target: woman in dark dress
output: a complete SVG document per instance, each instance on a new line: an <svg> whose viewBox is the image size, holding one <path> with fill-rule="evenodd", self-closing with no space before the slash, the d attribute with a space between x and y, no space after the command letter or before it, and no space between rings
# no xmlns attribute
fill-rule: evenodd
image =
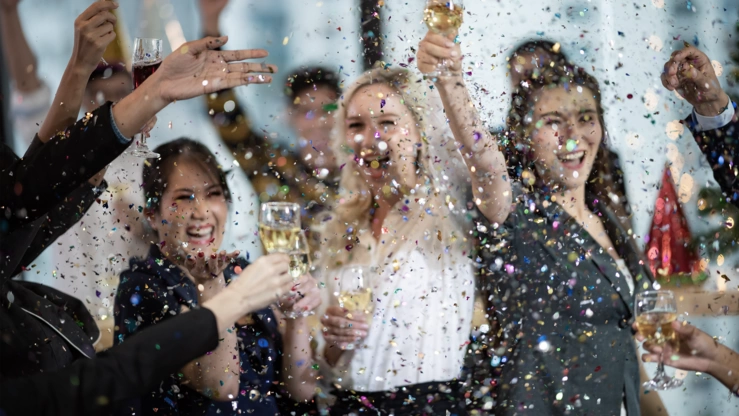
<svg viewBox="0 0 739 416"><path fill-rule="evenodd" d="M128 336L144 328L197 307L220 292L247 262L236 253L217 252L227 221L227 204L231 196L224 177L213 155L203 145L188 139L179 139L156 148L161 157L145 167L143 177L147 219L158 234L159 243L152 245L147 258L132 260L129 269L122 273L116 300L116 322L115 344L125 342ZM243 318L223 336L218 348L192 362L160 383L157 389L126 408L127 414L184 415L220 415L241 414L280 415L281 409L302 414L312 409L312 399L315 388L308 326L304 318L281 319L280 311L266 308ZM321 304L315 283L311 276L304 276L296 286L294 296L280 303L282 308L307 311Z"/></svg>
<svg viewBox="0 0 739 416"><path fill-rule="evenodd" d="M467 161L477 207L482 215L478 224L480 258L484 259L479 283L486 296L488 317L496 319L499 331L481 342L481 348L488 358L477 368L473 395L482 411L493 410L496 415L640 415L640 367L629 322L633 319L633 294L652 287L652 277L643 265L625 214L624 197L612 181L605 143L606 138L598 82L580 68L554 64L542 69L537 75L521 82L513 97L504 141L505 155L485 131L460 75L435 78L455 138L460 142ZM422 73L431 72L442 60L461 73L461 48L446 38L431 33L421 42L417 61Z"/></svg>

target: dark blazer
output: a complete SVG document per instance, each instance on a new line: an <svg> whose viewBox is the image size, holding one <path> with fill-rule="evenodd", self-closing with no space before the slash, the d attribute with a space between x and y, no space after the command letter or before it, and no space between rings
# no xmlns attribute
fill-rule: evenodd
<svg viewBox="0 0 739 416"><path fill-rule="evenodd" d="M92 359L82 358L93 356L92 342L99 334L95 323L81 301L43 285L10 280L22 267L30 263L42 250L82 216L94 199L95 191L85 182L124 151L130 141L119 134L111 119L111 104L107 103L46 144L35 141L23 159L19 159L6 145L0 147L0 215L0 373L0 415L105 415L125 400L145 394L156 382L193 359L215 348L218 343L217 323L212 313L206 309L197 310L158 326L155 330L143 331L124 345L107 351Z"/></svg>
<svg viewBox="0 0 739 416"><path fill-rule="evenodd" d="M92 342L100 335L96 325L83 303L76 299L44 285L10 280L69 227L79 220L101 190L93 188L87 181L125 150L130 141L120 136L111 122L111 105L106 104L45 144L36 139L21 160L4 144L0 149L0 213L0 280L0 374L4 379L57 370L66 366L78 357L93 357Z"/></svg>
<svg viewBox="0 0 739 416"><path fill-rule="evenodd" d="M712 169L714 177L721 189L726 195L728 200L734 205L739 207L739 183L737 166L739 162L739 113L736 103L731 102L736 112L730 123L719 129L698 132L696 123L692 115L682 121L690 130Z"/></svg>
<svg viewBox="0 0 739 416"><path fill-rule="evenodd" d="M488 312L500 324L500 333L494 334L503 346L490 344L491 339L478 340L487 355L473 376L486 391L474 395L483 398L491 385L495 385L495 415L565 415L569 411L579 415L619 416L624 393L629 416L639 415L639 378L638 359L630 323L633 317L633 299L626 281L610 255L601 250L597 242L557 204L550 202L545 194L524 194L518 184L514 184L515 207L503 225L498 228L482 222L481 235L481 289L488 294ZM619 253L635 280L635 293L649 287L652 277L639 261L639 252L611 210L601 202L595 213L601 217Z"/></svg>

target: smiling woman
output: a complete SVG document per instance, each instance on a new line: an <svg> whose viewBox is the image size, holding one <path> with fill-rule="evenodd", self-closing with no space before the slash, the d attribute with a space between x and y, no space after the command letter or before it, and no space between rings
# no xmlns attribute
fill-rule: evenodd
<svg viewBox="0 0 739 416"><path fill-rule="evenodd" d="M198 307L224 290L239 269L247 268L247 262L235 252L229 254L219 250L225 230L231 196L223 174L213 154L202 144L189 139L182 138L155 148L160 157L145 165L143 176L147 220L158 235L158 244L152 245L146 258L131 261L130 268L122 273L115 304L116 344L146 327L157 324L170 317ZM295 405L289 398L304 401L309 410L315 379L311 377L310 354L307 323L297 319L282 325L283 333L279 332L277 316L271 308L264 308L244 317L220 337L220 343L216 349L184 366L178 375L172 375L161 383L162 387L129 404L129 410L137 414L166 414L171 415L212 414L230 415L246 412L269 415L279 414L278 405ZM318 296L308 296L317 289L311 276L303 276L296 286L306 295L299 302L293 297L281 302L305 311L315 307ZM276 380L282 380L279 389L272 383ZM281 351L292 352L282 356Z"/></svg>
<svg viewBox="0 0 739 416"><path fill-rule="evenodd" d="M398 415L464 413L459 380L464 357L464 346L470 334L474 295L474 272L468 256L471 241L467 239L462 224L463 205L455 205L443 183L435 179L425 167L430 161L424 140L429 111L421 86L406 70L380 68L363 74L344 92L337 116L334 142L336 154L344 156L339 204L326 228L320 268L330 297L323 302L329 306L322 321L325 327L319 350L327 362L320 368L327 372L326 379L334 384L337 399L330 411L331 416L357 413L369 406L382 412ZM363 295L354 295L349 282L361 279ZM420 395L428 400L412 400Z"/></svg>

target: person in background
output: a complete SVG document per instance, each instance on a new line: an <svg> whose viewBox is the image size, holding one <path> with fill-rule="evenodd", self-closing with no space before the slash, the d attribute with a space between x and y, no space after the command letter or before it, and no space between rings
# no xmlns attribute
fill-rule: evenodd
<svg viewBox="0 0 739 416"><path fill-rule="evenodd" d="M326 311L321 320L325 328L318 351L324 362L320 368L334 386L335 403L330 408L330 415L376 413L403 415L432 414L465 414L459 379L471 326L475 288L473 264L468 258L472 243L464 229L465 204L453 203L445 184L433 175L435 171L425 138L430 133L427 124L432 108L428 106L422 85L406 70L381 67L364 73L346 89L339 104L333 146L336 152L347 148L341 180L341 203L334 208L324 233L323 255L317 267L327 288ZM336 296L347 289L342 282L357 276L352 267L370 267L366 285L372 292L369 316L361 311L343 309ZM454 145L445 150L458 154Z"/></svg>
<svg viewBox="0 0 739 416"><path fill-rule="evenodd" d="M246 270L240 284L203 304L205 308L191 313L172 325L164 325L160 333L148 332L130 341L131 347L119 348L97 359L86 360L95 354L90 342L96 337L97 327L80 301L42 285L14 281L9 278L33 261L38 252L39 241L47 244L78 219L79 209L86 210L100 190L84 184L130 145L130 137L171 101L187 99L220 88L271 81L271 77L246 75L262 68L240 63L223 78L228 62L256 55L266 56L264 51L237 51L222 53L207 51L227 40L220 38L191 42L164 61L159 70L138 89L115 105L107 103L44 144L37 136L23 160L3 144L0 154L0 204L15 215L0 219L0 278L2 298L0 356L2 380L0 399L0 412L11 415L107 414L123 401L142 394L162 377L197 356L216 348L220 334L228 331L236 317L261 308L286 291L283 285L289 281L286 256L269 256ZM117 7L114 3L96 2L97 7ZM50 114L43 123L59 121ZM203 80L208 80L210 87L203 91ZM178 345L172 340L181 340L186 345Z"/></svg>
<svg viewBox="0 0 739 416"><path fill-rule="evenodd" d="M336 196L339 175L335 157L328 143L334 123L332 113L340 93L338 75L328 69L317 67L303 67L288 73L286 81L286 95L289 101L287 119L298 138L298 148L282 148L272 143L266 133L258 131L251 123L245 110L233 91L224 91L208 96L208 110L223 140L228 146L258 193L261 202L276 201L296 202L304 208L303 222L307 230L319 224L326 208ZM228 0L200 0L202 31L209 36L220 33L219 18ZM313 248L318 249L317 235L312 235Z"/></svg>
<svg viewBox="0 0 739 416"><path fill-rule="evenodd" d="M189 139L182 138L159 146L154 150L161 156L145 167L143 174L144 195L148 202L145 213L160 242L152 245L146 258L131 260L130 267L122 273L117 293L115 310L116 344L120 344L140 330L158 324L184 311L197 307L220 293L237 273L234 269L246 268L248 263L235 252L220 251L231 194L215 157L204 145ZM126 414L147 415L225 415L251 413L262 415L279 415L282 408L291 411L311 406L316 378L313 370L308 327L302 313L309 312L320 304L320 296L314 279L306 274L296 285L297 295L281 303L280 308L301 313L296 319L285 319L279 310L264 308L242 318L231 332L225 333L218 348L164 379L157 389L142 397L139 403L132 403Z"/></svg>
<svg viewBox="0 0 739 416"><path fill-rule="evenodd" d="M663 86L670 91L676 91L693 106L693 111L683 122L690 130L713 170L714 177L729 202L739 207L739 184L736 166L737 145L739 141L739 120L735 104L722 88L709 58L700 50L686 43L683 49L673 52L664 66L661 78ZM655 362L662 360L665 365L684 370L708 373L728 388L733 395L739 396L739 354L718 342L709 335L685 322L674 321L671 325L680 343L679 351L668 345L660 346L647 341L643 345L647 353L642 355L643 362ZM644 341L645 337L637 332L637 340ZM633 330L639 331L634 323Z"/></svg>

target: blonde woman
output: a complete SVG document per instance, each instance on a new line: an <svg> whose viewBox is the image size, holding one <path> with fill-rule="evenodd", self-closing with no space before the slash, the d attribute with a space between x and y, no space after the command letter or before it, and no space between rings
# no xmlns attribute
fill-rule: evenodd
<svg viewBox="0 0 739 416"><path fill-rule="evenodd" d="M456 379L460 376L470 330L474 298L474 277L472 263L468 258L471 243L460 221L464 215L464 206L449 194L450 187L430 175L434 159L429 158L426 142L436 140L426 126L431 109L427 107L421 85L407 71L381 68L364 73L345 91L338 111L334 142L336 154L343 159L340 198L326 230L320 265L329 298L324 302L329 306L322 318L324 344L319 346L337 399L330 411L331 416L365 412L402 415L465 413ZM366 277L372 290L372 312L365 314L338 307L339 283L354 266L371 266L371 272Z"/></svg>

